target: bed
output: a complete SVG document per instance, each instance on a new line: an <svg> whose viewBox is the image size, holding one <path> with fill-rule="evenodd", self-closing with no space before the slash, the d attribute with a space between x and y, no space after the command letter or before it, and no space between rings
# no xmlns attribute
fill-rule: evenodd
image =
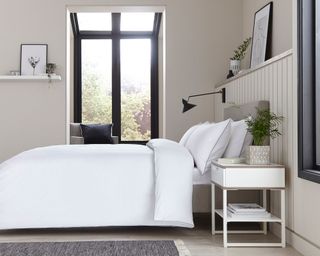
<svg viewBox="0 0 320 256"><path fill-rule="evenodd" d="M192 186L193 160L187 149L175 142L163 139L149 141L148 146L136 145L63 145L38 148L23 152L0 165L0 229L45 228L90 227L113 226L168 226L193 227L192 208Z"/></svg>
<svg viewBox="0 0 320 256"><path fill-rule="evenodd" d="M192 228L194 226L192 213L193 211L192 198L201 205L211 197L198 194L198 188L193 195L193 188L208 187L210 183L210 172L206 166L206 171L198 164L195 168L196 159L191 149L186 147L180 143L164 139L152 139L146 146L122 144L110 145L61 145L38 148L23 152L0 164L0 230L12 229L94 227L127 226L171 226ZM255 108L266 103L259 102L239 107L226 108L225 113L236 120L254 112ZM230 124L229 119L220 123ZM209 157L205 164L210 166Z"/></svg>
<svg viewBox="0 0 320 256"><path fill-rule="evenodd" d="M206 174L202 174L198 168L194 167L193 172L193 185L206 185L211 184L211 173L209 172L204 173Z"/></svg>

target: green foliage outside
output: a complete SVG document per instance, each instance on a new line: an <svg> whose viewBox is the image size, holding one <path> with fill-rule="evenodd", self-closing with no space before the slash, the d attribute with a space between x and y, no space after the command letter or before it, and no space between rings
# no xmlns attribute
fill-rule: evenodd
<svg viewBox="0 0 320 256"><path fill-rule="evenodd" d="M150 91L143 90L139 91L136 91L129 88L122 88L121 95L121 139L125 141L131 141L140 140L145 141L150 139L151 134L150 127L151 127L150 122ZM112 100L111 91L108 91L99 85L100 82L97 76L91 73L86 72L83 74L82 93L82 119L83 123L112 123Z"/></svg>
<svg viewBox="0 0 320 256"><path fill-rule="evenodd" d="M99 85L99 81L96 75L91 74L87 74L83 76L82 99L82 123L112 123L112 104L111 91L106 93Z"/></svg>
<svg viewBox="0 0 320 256"><path fill-rule="evenodd" d="M281 135L280 131L279 131L278 127L281 123L283 119L283 117L282 116L278 116L268 110L265 110L257 109L257 116L258 117L254 118L250 116L246 121L246 122L248 126L248 131L252 134L253 138L253 141L254 145L259 146L263 145L263 144L267 138L267 137L271 137L273 139Z"/></svg>

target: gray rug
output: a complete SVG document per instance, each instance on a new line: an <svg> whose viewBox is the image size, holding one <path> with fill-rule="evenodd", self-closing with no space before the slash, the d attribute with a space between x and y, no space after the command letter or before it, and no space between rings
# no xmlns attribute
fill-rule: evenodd
<svg viewBox="0 0 320 256"><path fill-rule="evenodd" d="M190 255L184 246L182 241L164 241L97 241L75 242L44 242L22 243L0 243L0 256L127 256L131 255L140 256L169 256Z"/></svg>

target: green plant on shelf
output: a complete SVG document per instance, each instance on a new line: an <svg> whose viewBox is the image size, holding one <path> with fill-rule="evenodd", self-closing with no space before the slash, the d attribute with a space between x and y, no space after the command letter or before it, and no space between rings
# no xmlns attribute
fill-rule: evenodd
<svg viewBox="0 0 320 256"><path fill-rule="evenodd" d="M245 57L246 53L247 50L251 42L251 37L243 41L243 42L234 52L234 56L230 59L233 60L238 60L240 61Z"/></svg>

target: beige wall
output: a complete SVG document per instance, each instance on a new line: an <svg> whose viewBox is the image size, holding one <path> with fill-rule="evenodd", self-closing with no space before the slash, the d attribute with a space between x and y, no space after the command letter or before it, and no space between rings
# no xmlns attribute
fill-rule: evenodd
<svg viewBox="0 0 320 256"><path fill-rule="evenodd" d="M275 56L292 48L292 0L273 0L273 15L272 38L272 46L271 48L272 56ZM252 36L253 25L255 12L271 1L272 0L243 0L243 38L247 38ZM248 69L250 61L250 51L243 62L243 67Z"/></svg>
<svg viewBox="0 0 320 256"><path fill-rule="evenodd" d="M63 78L62 82L52 83L52 84L40 82L0 82L0 123L1 127L0 138L0 161L5 159L21 151L43 145L60 144L65 142L65 122L66 116L65 111L66 107L65 100L65 62L66 50L65 35L66 31L65 18L65 6L57 1L16 1L1 1L0 4L0 74L5 74L10 70L19 70L20 43L47 43L49 47L48 61L57 63L58 67L57 72L61 74Z"/></svg>
<svg viewBox="0 0 320 256"><path fill-rule="evenodd" d="M166 137L172 139L178 140L187 128L193 124L207 120L213 120L213 97L209 96L196 99L193 102L199 106L192 111L181 115L181 98L195 93L212 91L214 84L219 81L225 78L228 68L228 55L233 49L241 37L241 27L238 23L242 16L238 13L238 8L241 8L241 1L233 0L224 1L219 0L195 1L189 0L187 1L167 1L166 16L166 83L165 87L166 107L165 111L166 121Z"/></svg>
<svg viewBox="0 0 320 256"><path fill-rule="evenodd" d="M178 140L185 130L192 124L205 120L213 120L213 97L208 96L194 101L200 103L198 108L187 114L181 114L181 98L193 93L204 92L212 90L214 84L226 76L228 65L228 55L241 39L241 15L238 10L242 8L242 2L237 0L167 0L157 1L137 0L133 1L127 0L118 1L114 0L32 0L26 1L14 0L0 2L0 39L1 43L0 52L0 74L6 73L10 70L19 68L19 52L21 43L47 43L49 47L49 61L57 63L59 72L62 76L62 81L50 85L42 82L18 82L12 83L0 82L0 162L24 150L40 146L56 144L62 144L66 142L66 121L68 117L66 113L66 54L66 13L67 5L127 5L131 6L144 5L164 5L166 10L166 63L165 98L166 108L164 113L165 119L165 133L168 138Z"/></svg>

